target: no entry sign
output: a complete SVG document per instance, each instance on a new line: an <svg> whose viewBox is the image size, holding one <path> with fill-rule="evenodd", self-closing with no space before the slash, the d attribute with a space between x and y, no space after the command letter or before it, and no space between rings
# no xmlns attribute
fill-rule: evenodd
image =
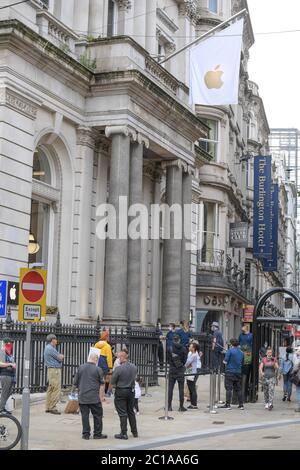
<svg viewBox="0 0 300 470"><path fill-rule="evenodd" d="M45 290L45 286L43 278L37 271L31 271L24 275L21 286L22 292L25 299L29 302L37 302L43 297Z"/></svg>
<svg viewBox="0 0 300 470"><path fill-rule="evenodd" d="M47 270L38 270L23 268L20 271L20 281L19 304L19 321L37 322L45 320L46 312L46 288Z"/></svg>

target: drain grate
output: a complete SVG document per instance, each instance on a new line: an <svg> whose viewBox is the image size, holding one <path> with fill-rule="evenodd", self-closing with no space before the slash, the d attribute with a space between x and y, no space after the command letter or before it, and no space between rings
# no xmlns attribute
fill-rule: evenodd
<svg viewBox="0 0 300 470"><path fill-rule="evenodd" d="M264 436L263 439L278 439L282 438L282 436L278 436L274 435L276 436Z"/></svg>

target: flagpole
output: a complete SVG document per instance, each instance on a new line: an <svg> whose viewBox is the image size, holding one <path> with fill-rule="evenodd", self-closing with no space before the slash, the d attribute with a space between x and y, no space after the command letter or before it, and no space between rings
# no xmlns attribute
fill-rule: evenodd
<svg viewBox="0 0 300 470"><path fill-rule="evenodd" d="M216 32L216 31L230 23L234 20L241 16L246 16L248 13L247 9L242 10L225 21L221 23L215 27L211 29L202 35L198 37L188 44L187 44L159 62L159 64L162 64L168 61L175 56L206 38L210 36Z"/></svg>

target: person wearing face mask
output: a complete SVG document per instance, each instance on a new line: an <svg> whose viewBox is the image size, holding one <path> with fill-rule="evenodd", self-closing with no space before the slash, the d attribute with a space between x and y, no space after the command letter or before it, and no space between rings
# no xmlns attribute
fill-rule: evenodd
<svg viewBox="0 0 300 470"><path fill-rule="evenodd" d="M0 413L9 413L5 408L6 403L12 392L15 381L16 368L16 364L13 355L13 341L6 337L3 341L3 346L0 352L0 380L2 391L0 401Z"/></svg>
<svg viewBox="0 0 300 470"><path fill-rule="evenodd" d="M263 358L259 367L260 376L263 381L263 385L265 405L265 409L272 410L273 408L274 393L275 389L277 374L278 376L279 366L277 360L273 356L271 347L269 347L266 353L266 357Z"/></svg>

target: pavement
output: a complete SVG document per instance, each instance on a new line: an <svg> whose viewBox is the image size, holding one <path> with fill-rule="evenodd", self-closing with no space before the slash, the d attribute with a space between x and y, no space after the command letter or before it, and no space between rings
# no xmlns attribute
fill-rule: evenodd
<svg viewBox="0 0 300 470"><path fill-rule="evenodd" d="M274 449L299 450L300 414L293 411L296 407L294 391L291 403L282 402L282 395L281 384L276 388L274 407L272 411L264 410L263 398L260 392L258 403L252 404L246 404L244 412L233 406L231 411L218 408L216 414L210 414L207 406L209 402L209 376L201 376L198 381L198 410L190 410L184 413L178 412L178 391L176 386L174 391L173 412L168 413L174 420L159 420L164 414L164 379L160 379L160 386L149 388L148 392L149 396L143 396L140 401L140 414L137 418L139 435L138 439L132 437L130 431L128 441L117 441L113 435L119 432L119 419L114 409L113 398L107 398L103 406L104 411L103 432L108 435L108 439L101 441L91 439L87 441L81 440L81 415L69 415L64 413L59 416L46 414L44 410L44 395L40 393L38 397L32 395L30 425L29 449L36 450L117 450L121 451L142 449L163 450L198 450L205 449L224 450L239 449L243 450ZM21 418L21 411L19 407L13 412L17 418ZM61 402L58 406L62 412L67 404ZM226 397L222 386L221 400Z"/></svg>

